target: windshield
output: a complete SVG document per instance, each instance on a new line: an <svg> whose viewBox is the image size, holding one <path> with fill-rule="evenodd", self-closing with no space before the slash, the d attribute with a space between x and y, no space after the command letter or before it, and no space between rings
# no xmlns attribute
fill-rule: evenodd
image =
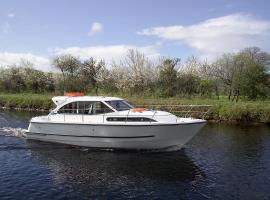
<svg viewBox="0 0 270 200"><path fill-rule="evenodd" d="M107 103L111 106L118 111L130 110L130 109L134 108L134 107L125 101L123 100L115 100L111 101L106 101L106 103Z"/></svg>

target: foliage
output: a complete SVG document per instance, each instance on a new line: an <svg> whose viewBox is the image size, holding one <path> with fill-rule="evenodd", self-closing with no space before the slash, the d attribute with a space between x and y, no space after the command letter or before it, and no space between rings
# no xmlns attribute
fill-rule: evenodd
<svg viewBox="0 0 270 200"><path fill-rule="evenodd" d="M216 91L217 87L215 81L210 79L203 79L205 80L201 80L199 84L199 88L198 86L201 95L203 96L207 96L211 97L214 92Z"/></svg>
<svg viewBox="0 0 270 200"><path fill-rule="evenodd" d="M181 61L178 59L165 59L161 61L159 68L159 77L160 87L162 88L163 94L164 95L170 97L174 96L176 94L176 90L177 72L176 68L177 64Z"/></svg>
<svg viewBox="0 0 270 200"><path fill-rule="evenodd" d="M103 82L104 81L106 77L105 76L106 71L105 66L105 62L102 60L98 62L92 58L88 58L90 59L84 61L81 65L81 67L80 72L84 88L84 91L87 91L87 88L95 88L95 92L97 96L98 94L98 90L99 84Z"/></svg>
<svg viewBox="0 0 270 200"><path fill-rule="evenodd" d="M58 55L52 59L52 63L56 70L54 73L43 72L34 68L33 64L25 60L16 65L8 66L4 66L0 71L0 92L17 93L29 92L34 93L45 93L47 92L61 94L65 92L91 92L96 95L104 93L127 95L132 96L141 95L143 96L148 95L156 97L186 97L191 98L198 95L209 98L213 98L223 95L227 95L229 100L237 102L244 98L252 100L266 98L270 96L270 78L267 71L270 61L270 55L256 47L250 47L236 53L228 53L223 55L213 62L209 64L206 60L202 61L194 56L189 57L186 62L180 63L180 59L163 58L153 61L137 50L130 49L124 57L118 62L107 63L103 60L97 60L91 57L85 60L69 55Z"/></svg>
<svg viewBox="0 0 270 200"><path fill-rule="evenodd" d="M144 54L140 53L139 51L130 49L124 59L118 63L114 62L112 68L111 73L111 77L114 81L113 82L118 90L121 90L125 92L129 92L130 94L139 93L143 94L153 90L158 78L156 67L146 58Z"/></svg>
<svg viewBox="0 0 270 200"><path fill-rule="evenodd" d="M266 72L266 68L264 65L258 64L251 64L248 68L243 74L243 77L241 85L242 94L246 96L250 99L255 99L259 97L266 97L269 92L269 76Z"/></svg>
<svg viewBox="0 0 270 200"><path fill-rule="evenodd" d="M63 78L63 91L80 91L81 89L78 79L79 72L81 65L80 59L69 54L65 54L67 55L61 55L54 57L51 64L61 71Z"/></svg>
<svg viewBox="0 0 270 200"><path fill-rule="evenodd" d="M216 121L257 122L270 123L270 100L265 100L249 101L240 99L238 103L229 101L225 96L221 96L220 99L213 98L211 99L202 98L199 96L194 96L190 98L169 97L163 98L156 98L149 96L136 96L130 97L126 97L129 102L138 107L143 107L150 108L154 105L169 105L212 105L210 117L209 115L207 119ZM54 107L54 106L51 100L52 96L51 94L33 94L29 93L13 94L5 94L1 93L0 96L0 107L18 108L25 109L41 110L43 109L48 110Z"/></svg>
<svg viewBox="0 0 270 200"><path fill-rule="evenodd" d="M240 95L246 96L251 99L255 99L258 97L266 97L269 93L269 86L268 75L266 71L268 65L270 60L270 56L268 53L261 51L259 48L253 47L251 48L247 48L235 54L225 54L210 66L209 67L209 74L215 78L213 79L220 81L223 85L228 91L228 97L229 99L238 101Z"/></svg>
<svg viewBox="0 0 270 200"><path fill-rule="evenodd" d="M193 74L190 73L186 74L179 74L177 78L177 90L178 94L185 96L190 96L199 92L200 78Z"/></svg>

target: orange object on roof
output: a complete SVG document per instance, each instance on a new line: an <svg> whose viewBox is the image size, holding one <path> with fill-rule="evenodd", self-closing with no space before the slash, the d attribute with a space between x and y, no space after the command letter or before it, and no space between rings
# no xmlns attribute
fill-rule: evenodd
<svg viewBox="0 0 270 200"><path fill-rule="evenodd" d="M65 95L63 96L74 97L85 96L85 94L83 93L73 92L75 93L65 93Z"/></svg>
<svg viewBox="0 0 270 200"><path fill-rule="evenodd" d="M147 110L148 109L142 108L136 108L129 110L132 112L140 112L141 113Z"/></svg>

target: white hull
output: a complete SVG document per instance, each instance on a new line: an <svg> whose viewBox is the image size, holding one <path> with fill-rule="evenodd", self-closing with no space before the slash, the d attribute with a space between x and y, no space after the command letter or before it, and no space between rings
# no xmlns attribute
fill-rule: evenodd
<svg viewBox="0 0 270 200"><path fill-rule="evenodd" d="M39 122L31 122L27 133L27 138L36 140L61 143L79 146L89 147L104 148L134 149L160 149L175 146L181 147L189 141L205 124L205 120L201 120L191 123L161 124L150 124L144 125L140 124L89 124L67 123Z"/></svg>

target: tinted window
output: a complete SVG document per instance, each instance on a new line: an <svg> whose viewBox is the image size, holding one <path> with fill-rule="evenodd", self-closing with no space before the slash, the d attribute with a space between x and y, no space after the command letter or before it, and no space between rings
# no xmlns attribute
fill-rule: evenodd
<svg viewBox="0 0 270 200"><path fill-rule="evenodd" d="M123 100L115 100L111 101L106 101L106 103L107 103L111 106L118 111L129 110L133 108L134 108L134 107L125 101Z"/></svg>
<svg viewBox="0 0 270 200"><path fill-rule="evenodd" d="M79 113L82 114L93 114L93 110L95 103L96 102L85 102L81 101L80 103L79 101Z"/></svg>
<svg viewBox="0 0 270 200"><path fill-rule="evenodd" d="M77 113L77 109L78 107L77 102L74 102L67 104L63 106L63 107L59 109L58 113L70 113L75 114Z"/></svg>
<svg viewBox="0 0 270 200"><path fill-rule="evenodd" d="M101 102L95 102L93 108L93 114L99 114L113 112L112 110L103 103Z"/></svg>
<svg viewBox="0 0 270 200"><path fill-rule="evenodd" d="M150 118L140 117L109 117L108 116L107 121L114 121L119 122L123 121L132 122L156 122L156 120Z"/></svg>
<svg viewBox="0 0 270 200"><path fill-rule="evenodd" d="M81 102L76 102L70 103L66 105L59 109L58 113L64 113L81 114L91 114L89 115L97 114L101 114L106 113L113 112L112 110L103 103L101 102L89 102L79 101Z"/></svg>

